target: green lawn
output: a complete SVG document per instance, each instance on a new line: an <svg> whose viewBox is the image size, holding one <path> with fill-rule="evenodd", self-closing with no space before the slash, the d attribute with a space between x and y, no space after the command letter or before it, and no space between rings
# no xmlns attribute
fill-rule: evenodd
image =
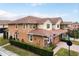
<svg viewBox="0 0 79 59"><path fill-rule="evenodd" d="M0 46L8 43L8 40L6 39L2 39L4 38L0 37Z"/></svg>
<svg viewBox="0 0 79 59"><path fill-rule="evenodd" d="M59 56L68 56L68 50L64 48L62 48L54 55ZM70 55L73 56L78 56L79 54L79 53L78 53L74 51L70 51Z"/></svg>
<svg viewBox="0 0 79 59"><path fill-rule="evenodd" d="M22 49L14 46L12 45L7 45L9 46L5 46L4 48L17 54L21 56L37 56L37 54L35 54L27 50Z"/></svg>
<svg viewBox="0 0 79 59"><path fill-rule="evenodd" d="M78 45L79 45L79 42L77 41L72 41L73 44Z"/></svg>

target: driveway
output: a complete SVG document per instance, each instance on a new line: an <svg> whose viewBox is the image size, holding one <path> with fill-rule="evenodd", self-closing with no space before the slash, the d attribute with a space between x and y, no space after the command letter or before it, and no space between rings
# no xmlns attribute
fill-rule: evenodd
<svg viewBox="0 0 79 59"><path fill-rule="evenodd" d="M54 51L54 55L60 48L62 48L68 49L68 47L66 43L64 42L60 42L56 45L58 46L52 51ZM79 45L76 45L72 44L72 47L71 45L70 50L72 50L78 52L79 52Z"/></svg>

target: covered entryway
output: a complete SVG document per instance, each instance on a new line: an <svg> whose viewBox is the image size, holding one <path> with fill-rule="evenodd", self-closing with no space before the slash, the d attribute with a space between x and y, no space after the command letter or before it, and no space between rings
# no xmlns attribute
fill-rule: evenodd
<svg viewBox="0 0 79 59"><path fill-rule="evenodd" d="M48 47L51 42L51 39L47 37L45 38L44 39L44 47Z"/></svg>
<svg viewBox="0 0 79 59"><path fill-rule="evenodd" d="M8 33L7 28L0 28L0 34L2 34L2 36L4 39L8 39Z"/></svg>

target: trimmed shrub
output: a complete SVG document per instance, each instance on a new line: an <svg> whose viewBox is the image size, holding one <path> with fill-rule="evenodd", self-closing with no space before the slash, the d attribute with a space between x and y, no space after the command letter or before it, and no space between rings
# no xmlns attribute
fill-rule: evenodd
<svg viewBox="0 0 79 59"><path fill-rule="evenodd" d="M61 40L61 41L66 42L68 42L70 40L62 39Z"/></svg>
<svg viewBox="0 0 79 59"><path fill-rule="evenodd" d="M16 41L12 40L10 40L11 45L14 45L19 47L30 51L39 55L44 56L53 56L53 51L50 51L39 48L28 44Z"/></svg>
<svg viewBox="0 0 79 59"><path fill-rule="evenodd" d="M49 45L50 48L52 48L52 50L57 46L54 44L52 44L52 41Z"/></svg>

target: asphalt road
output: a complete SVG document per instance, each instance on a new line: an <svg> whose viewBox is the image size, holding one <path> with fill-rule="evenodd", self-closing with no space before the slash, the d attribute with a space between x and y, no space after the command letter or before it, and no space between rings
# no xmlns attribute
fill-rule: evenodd
<svg viewBox="0 0 79 59"><path fill-rule="evenodd" d="M0 55L3 56L18 56L18 55L12 52L5 49L1 47L0 48Z"/></svg>
<svg viewBox="0 0 79 59"><path fill-rule="evenodd" d="M0 56L9 56L7 54L1 51L0 52Z"/></svg>

